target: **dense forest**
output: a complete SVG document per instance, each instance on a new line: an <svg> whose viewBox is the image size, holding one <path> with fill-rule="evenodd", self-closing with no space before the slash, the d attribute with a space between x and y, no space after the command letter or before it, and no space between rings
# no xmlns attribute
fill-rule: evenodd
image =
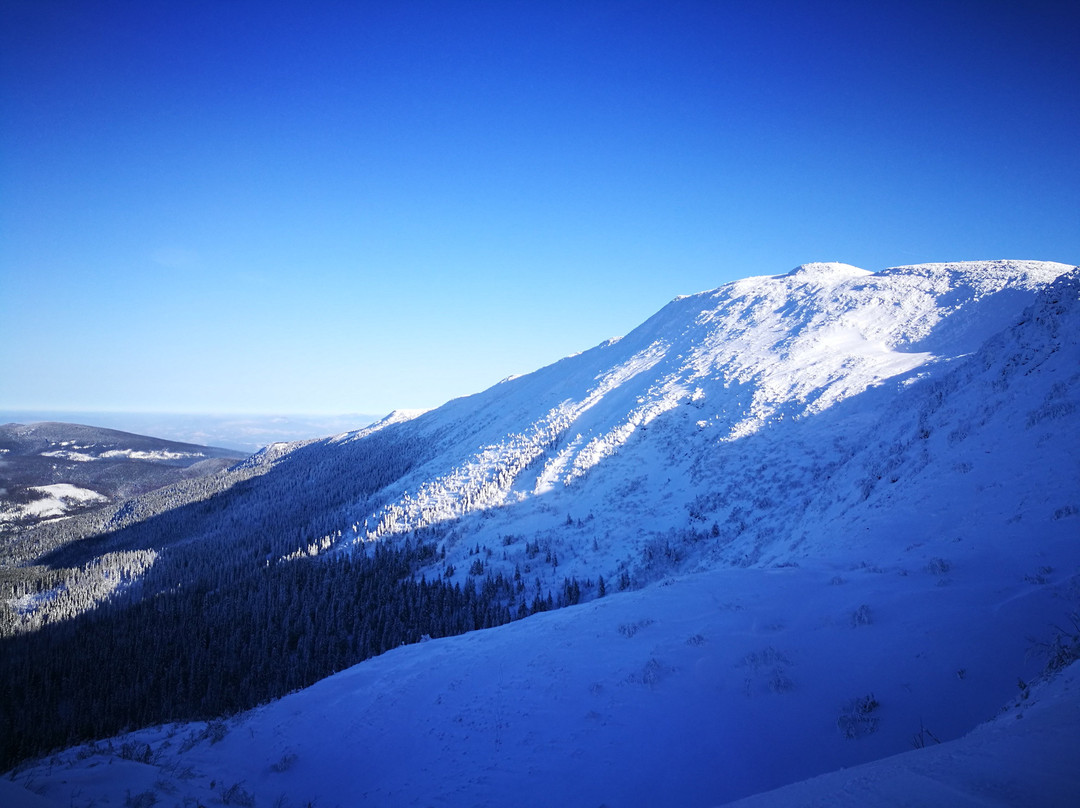
<svg viewBox="0 0 1080 808"><path fill-rule="evenodd" d="M372 554L303 560L265 566L216 588L202 583L158 594L129 605L114 604L83 616L0 641L0 768L7 768L21 758L139 726L181 719L208 719L242 710L308 685L336 671L400 645L507 623L513 617L561 605L581 591L579 583L570 580L558 599L534 597L528 608L510 608L522 599L513 582L502 578L466 576L464 582L414 580L410 575L414 565L432 557L434 545L409 546L398 550L378 546Z"/></svg>
<svg viewBox="0 0 1080 808"><path fill-rule="evenodd" d="M558 592L541 591L540 581L486 574L480 549L470 570L456 570L450 565L434 580L416 574L438 564L445 550L435 529L393 545L381 542L310 557L295 550L327 534L339 509L369 497L419 460L418 447L389 429L359 441L353 451L320 452L318 444L299 448L283 473L272 464L240 468L220 479L160 491L116 511L106 529L85 537L53 531L43 543L53 548L31 564L6 569L4 598L21 597L32 614L20 615L10 603L0 600L0 724L0 769L48 750L159 722L214 718L255 706L402 644L494 626L537 612L576 602L604 585L566 579Z"/></svg>

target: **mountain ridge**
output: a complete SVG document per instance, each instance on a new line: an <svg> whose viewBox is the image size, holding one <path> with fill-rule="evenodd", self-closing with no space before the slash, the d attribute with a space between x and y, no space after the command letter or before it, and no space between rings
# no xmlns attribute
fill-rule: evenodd
<svg viewBox="0 0 1080 808"><path fill-rule="evenodd" d="M801 268L785 274L747 279L673 301L617 343L606 343L475 395L453 401L408 423L428 445L447 445L455 431L462 435L456 455L429 461L395 485L398 499L377 512L348 514L347 519L368 540L398 534L478 511L478 505L521 502L543 491L564 490L658 418L688 405L699 410L688 439L701 442L695 431L716 433L712 441L726 442L753 434L772 421L802 418L893 378L922 374L976 350L983 339L1035 298L1035 288L1070 269L1060 264L1004 261L933 264L894 268L878 273L847 273L838 283L850 287L829 313L817 313L822 288L802 282ZM935 325L949 332L950 353L918 351L934 338ZM975 302L990 314L973 323L950 324ZM888 313L888 305L902 310L904 320L874 319L875 307ZM710 385L719 403L710 407L704 388ZM531 489L525 479L541 463ZM703 334L704 346L693 344L694 333ZM939 313L938 301L946 298L945 314ZM896 292L896 279L910 287ZM774 317L752 316L763 309Z"/></svg>

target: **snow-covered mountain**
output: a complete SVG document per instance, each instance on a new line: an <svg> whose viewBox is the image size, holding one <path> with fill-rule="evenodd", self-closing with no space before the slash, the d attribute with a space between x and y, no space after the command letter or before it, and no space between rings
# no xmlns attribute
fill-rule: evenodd
<svg viewBox="0 0 1080 808"><path fill-rule="evenodd" d="M514 580L520 615L548 591L580 604L483 631L401 647L223 723L166 726L67 752L14 773L15 781L62 805L132 802L317 805L712 805L963 735L1009 702L1020 721L1033 679L1080 654L1080 269L1046 262L994 261L900 267L874 273L841 264L814 264L675 300L629 335L426 413L399 413L363 430L320 441L272 446L243 464L222 513L271 490L260 502L319 502L319 513L276 504L286 539L251 556L265 567L329 563L372 546L434 545L415 573L448 581ZM971 804L1024 802L1025 762L984 795L978 770L955 788ZM1047 764L1049 800L1080 797L1063 766ZM934 804L911 786L921 775L910 774L875 792L883 800L894 787L917 804ZM1080 733L1057 727L1053 743L1072 742L1064 758L1080 760ZM1063 688L1054 697L1075 716L1076 691ZM203 508L184 523L204 532ZM144 539L107 537L109 549Z"/></svg>
<svg viewBox="0 0 1080 808"><path fill-rule="evenodd" d="M843 264L809 264L779 276L751 278L672 302L631 334L409 420L396 414L374 427L340 436L318 452L360 439L391 423L418 448L412 468L358 507L343 507L339 528L323 545L391 538L430 527L444 532L449 561L467 564L477 543L496 551L493 562L525 562L522 548L504 550L506 536L536 541L559 556L558 576L629 573L642 582L656 578L670 555L745 564L790 562L822 551L820 535L833 519L871 511L907 461L906 473L917 474L919 461L907 459L913 449L939 448L950 467L977 468L957 435L939 447L940 433L912 445L914 413L932 419L941 385L962 384L951 373L958 360L977 352L988 337L1011 324L1046 285L1072 268L1056 263L999 261L901 267L873 273ZM1039 391L1038 396L1068 396L1068 379L1061 389Z"/></svg>

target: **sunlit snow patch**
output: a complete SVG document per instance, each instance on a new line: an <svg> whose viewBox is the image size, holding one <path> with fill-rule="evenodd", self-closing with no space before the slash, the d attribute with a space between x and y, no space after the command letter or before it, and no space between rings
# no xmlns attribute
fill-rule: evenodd
<svg viewBox="0 0 1080 808"><path fill-rule="evenodd" d="M43 497L29 503L12 505L4 512L0 514L0 521L12 521L28 517L43 518L62 516L70 509L83 504L108 502L108 498L96 492L65 483L31 487L28 491L40 493Z"/></svg>
<svg viewBox="0 0 1080 808"><path fill-rule="evenodd" d="M95 456L80 452L68 450L53 450L55 451L41 452L40 456L67 460L77 462L89 462L97 459Z"/></svg>
<svg viewBox="0 0 1080 808"><path fill-rule="evenodd" d="M203 453L175 452L164 450L144 451L140 450L124 449L106 451L99 456L103 458L117 458L122 457L133 460L162 461L176 460L199 457L205 457Z"/></svg>

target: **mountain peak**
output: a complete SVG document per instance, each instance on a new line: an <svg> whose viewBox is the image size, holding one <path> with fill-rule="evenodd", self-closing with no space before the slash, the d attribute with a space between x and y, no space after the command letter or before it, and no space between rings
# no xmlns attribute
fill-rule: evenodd
<svg viewBox="0 0 1080 808"><path fill-rule="evenodd" d="M857 277L875 274L872 272L849 264L838 262L810 262L798 266L787 273L784 277L796 278L810 281L834 283Z"/></svg>

